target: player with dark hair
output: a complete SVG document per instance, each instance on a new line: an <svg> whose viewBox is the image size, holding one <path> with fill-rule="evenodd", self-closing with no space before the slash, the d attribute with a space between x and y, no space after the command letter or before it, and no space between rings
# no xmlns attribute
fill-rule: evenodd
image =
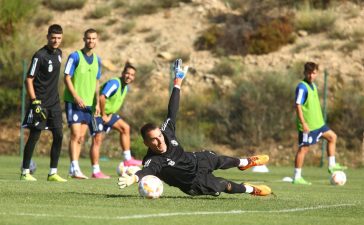
<svg viewBox="0 0 364 225"><path fill-rule="evenodd" d="M28 75L25 82L28 95L30 99L30 105L22 126L30 129L30 133L26 144L24 150L22 168L20 179L26 181L37 181L30 173L30 163L36 144L39 139L42 130L49 129L52 133L53 139L50 154L50 169L47 180L50 181L63 182L68 181L57 175L57 167L63 138L62 123L62 113L58 91L58 85L62 56L62 52L59 48L62 40L63 32L62 27L56 23L48 27L47 40L47 44L35 53L32 59L32 63L28 71Z"/></svg>
<svg viewBox="0 0 364 225"><path fill-rule="evenodd" d="M212 172L218 169L227 169L236 167L241 170L245 170L253 166L266 164L269 159L268 155L260 155L242 159L225 156L219 156L212 151L206 150L199 152L185 152L181 145L177 140L175 133L176 127L176 118L179 106L181 84L187 73L188 67L184 67L182 71L182 60L178 59L174 64L175 72L174 87L169 101L167 118L160 128L152 123L145 124L141 129L141 134L145 144L148 148L147 153L143 160L143 169L138 171L134 174L124 174L119 179L118 184L120 188L124 188L133 184L141 180L145 175L152 175L156 176L169 185L176 187L188 195L207 195L218 196L222 192L231 194L240 193L248 193L254 195L265 196L271 194L271 189L265 185L239 184L219 177L215 177Z"/></svg>
<svg viewBox="0 0 364 225"><path fill-rule="evenodd" d="M96 117L97 129L93 138L92 152L98 153L103 140L103 132L107 133L112 129L113 129L119 132L120 144L123 151L124 159L122 163L122 167L136 166L140 166L142 162L133 158L131 155L130 144L130 127L117 113L122 106L129 89L129 85L134 81L136 73L136 68L129 63L126 63L120 77L114 78L109 80L101 87L100 94L100 117ZM100 172L96 173L92 173L93 178L109 179L110 177ZM94 164L98 164L98 155L94 158Z"/></svg>
<svg viewBox="0 0 364 225"><path fill-rule="evenodd" d="M82 179L87 179L89 178L82 173L78 162L81 150L81 146L84 140L88 126L91 132L93 124L93 110L92 108L94 100L96 103L94 112L97 116L100 110L99 105L99 97L98 93L99 87L99 80L101 76L101 60L93 51L96 46L98 36L96 30L91 28L86 30L83 37L84 47L80 50L74 52L69 56L64 73L65 74L64 79L66 87L64 91L64 98L66 109L67 120L71 131L71 136L69 146L70 161L69 176L73 178ZM93 173L100 172L100 168L98 164L93 165ZM96 157L94 152L90 152L90 156L91 160Z"/></svg>
<svg viewBox="0 0 364 225"><path fill-rule="evenodd" d="M320 104L317 88L314 82L318 75L319 68L317 64L313 62L307 62L304 66L304 79L298 85L296 89L296 96L295 100L296 108L296 116L297 114L296 122L298 131L299 147L295 159L295 167L293 180L293 184L298 184L311 185L311 182L306 181L301 174L305 156L309 149L309 146L318 142L321 136L328 141L327 151L328 159L328 170L331 174L335 171L347 169L345 167L335 162L335 156L337 135L327 126L324 120Z"/></svg>

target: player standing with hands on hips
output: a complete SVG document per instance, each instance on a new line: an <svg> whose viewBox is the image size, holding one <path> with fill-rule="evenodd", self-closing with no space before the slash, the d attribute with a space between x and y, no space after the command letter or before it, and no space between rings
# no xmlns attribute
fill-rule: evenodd
<svg viewBox="0 0 364 225"><path fill-rule="evenodd" d="M309 149L309 146L318 142L321 136L328 141L327 149L328 161L328 169L329 173L333 173L333 172L347 169L348 168L335 162L335 156L337 136L325 123L321 109L317 88L314 82L318 75L318 65L313 62L307 62L304 66L304 79L298 85L296 89L296 96L295 100L296 108L296 115L297 117L296 122L298 131L299 147L295 159L295 167L294 171L293 184L311 185L311 182L306 181L301 174L305 156Z"/></svg>
<svg viewBox="0 0 364 225"><path fill-rule="evenodd" d="M219 177L215 177L212 172L218 169L228 169L234 167L244 170L257 165L262 165L268 162L269 158L266 154L242 159L225 156L218 156L214 152L206 150L199 152L185 152L181 145L177 140L175 133L176 127L176 118L179 106L180 94L180 88L189 68L186 65L182 71L182 59L176 59L174 66L175 77L174 82L174 87L169 101L167 118L160 128L152 123L145 124L141 129L141 134L145 144L148 148L147 153L143 160L144 168L133 174L124 174L119 179L118 184L120 188L124 188L133 184L141 180L145 175L152 175L156 176L169 185L179 188L183 192L189 195L207 195L218 196L222 192L231 194L240 193L248 193L254 195L265 196L271 194L271 189L265 185L239 184Z"/></svg>
<svg viewBox="0 0 364 225"><path fill-rule="evenodd" d="M30 99L30 106L22 126L30 129L30 133L24 149L22 169L20 180L29 181L37 181L30 173L29 167L33 152L43 129L49 129L52 133L53 139L50 154L50 169L47 180L50 181L63 182L68 181L57 175L57 167L63 138L62 123L62 113L58 91L58 85L62 56L62 52L59 48L62 40L63 30L59 24L54 24L48 27L47 44L35 53L25 82L28 95Z"/></svg>

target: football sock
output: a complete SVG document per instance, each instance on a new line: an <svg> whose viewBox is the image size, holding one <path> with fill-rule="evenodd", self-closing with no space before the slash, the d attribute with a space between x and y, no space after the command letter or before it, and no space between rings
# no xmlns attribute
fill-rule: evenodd
<svg viewBox="0 0 364 225"><path fill-rule="evenodd" d="M92 168L93 174L99 173L100 171L100 167L97 163L97 165L93 165Z"/></svg>
<svg viewBox="0 0 364 225"><path fill-rule="evenodd" d="M71 164L73 171L71 172L74 172L76 170L80 171L80 169L78 160L73 160L71 163Z"/></svg>
<svg viewBox="0 0 364 225"><path fill-rule="evenodd" d="M328 159L328 166L331 167L335 166L336 162L335 161L335 156L329 156Z"/></svg>
<svg viewBox="0 0 364 225"><path fill-rule="evenodd" d="M254 188L253 187L248 185L244 185L246 190L246 191L244 192L249 194L253 192L254 190Z"/></svg>
<svg viewBox="0 0 364 225"><path fill-rule="evenodd" d="M131 151L129 150L125 150L124 152L123 150L124 160L130 160L131 158Z"/></svg>
<svg viewBox="0 0 364 225"><path fill-rule="evenodd" d="M50 168L49 175L52 175L57 173L57 168Z"/></svg>
<svg viewBox="0 0 364 225"><path fill-rule="evenodd" d="M29 174L30 174L30 169L23 169L22 171L22 175Z"/></svg>
<svg viewBox="0 0 364 225"><path fill-rule="evenodd" d="M249 162L248 159L240 159L240 162L239 167L247 166Z"/></svg>
<svg viewBox="0 0 364 225"><path fill-rule="evenodd" d="M294 171L294 179L302 178L301 177L302 168L295 168Z"/></svg>

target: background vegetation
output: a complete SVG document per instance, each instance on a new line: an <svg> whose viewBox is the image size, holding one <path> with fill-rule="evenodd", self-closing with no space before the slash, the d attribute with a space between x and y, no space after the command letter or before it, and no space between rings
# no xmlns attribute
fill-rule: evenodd
<svg viewBox="0 0 364 225"><path fill-rule="evenodd" d="M225 0L236 13L212 14L209 18L210 26L195 39L195 50L207 50L213 52L219 59L211 71L217 84L209 89L192 88L181 101L177 131L186 149L208 148L216 146L226 146L230 149L236 150L236 154L250 154L260 151L293 154L296 144L295 120L293 104L293 94L297 83L301 78L303 62L298 61L287 70L281 71L247 70L241 60L235 60L234 56L245 56L249 54L265 54L273 52L286 45L294 43L298 32L304 30L310 33L326 32L331 40L348 40L338 49L347 55L364 41L364 34L360 28L349 31L336 26L336 14L330 7L342 1L318 0L304 1L284 0L276 1L270 0L252 1ZM43 36L29 32L34 26L46 25L52 18L52 14L39 14L39 7L45 7L49 10L63 11L81 8L86 4L87 0L47 1L13 0L0 0L0 116L10 123L20 119L10 117L20 110L20 96L22 85L23 60L27 59L28 63L33 53L42 46ZM346 84L342 89L333 83L329 99L328 122L340 137L338 145L349 156L353 156L352 165L360 165L360 159L353 157L360 152L364 128L364 105L363 86L357 83ZM138 134L138 129L146 121L161 122L164 118L169 96L156 96L153 92L147 95L142 91L129 97L123 112L133 129L132 146L134 153L140 158L146 151ZM112 8L125 8L128 19L114 31L119 34L130 34L136 26L133 18L184 4L195 4L188 0L133 1L115 0L102 7L97 7L87 15L89 19L107 18L109 26L118 22L112 15ZM142 90L148 90L152 87L147 81L159 65L153 62L149 64L137 65L139 77L134 85ZM111 133L105 141L102 154L111 157L120 156L117 134ZM64 46L70 46L78 40L73 31L64 34ZM143 39L150 44L162 39L159 33L152 33ZM110 34L102 27L98 27L104 40L110 39ZM175 52L174 55L183 57L185 61L189 60L189 52ZM304 43L296 46L295 53L311 47ZM223 90L218 83L227 80L233 85ZM47 133L40 145L44 149L49 145ZM65 125L64 149L70 136ZM321 49L333 48L331 43L323 43ZM359 14L354 10L347 14L354 17ZM46 150L40 150L40 154L48 154ZM331 77L338 77L338 74L330 74ZM358 5L362 1L352 1ZM318 88L323 92L323 85ZM18 149L12 149L13 154Z"/></svg>

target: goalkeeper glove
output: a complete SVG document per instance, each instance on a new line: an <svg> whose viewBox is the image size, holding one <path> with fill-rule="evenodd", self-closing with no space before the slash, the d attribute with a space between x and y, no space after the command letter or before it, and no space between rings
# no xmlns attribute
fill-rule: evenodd
<svg viewBox="0 0 364 225"><path fill-rule="evenodd" d="M41 106L41 101L36 99L34 100L33 100L31 104L31 108L33 109L33 113L37 116L34 117L40 118L42 120L46 120L46 115L45 111Z"/></svg>
<svg viewBox="0 0 364 225"><path fill-rule="evenodd" d="M118 181L118 185L120 189L127 187L137 182L138 182L138 177L135 175L133 175L129 176L129 175L125 173L120 177L119 177Z"/></svg>
<svg viewBox="0 0 364 225"><path fill-rule="evenodd" d="M186 75L188 70L188 66L184 66L183 70L182 67L182 59L176 59L174 63L173 69L174 69L175 78L178 78L183 80L184 79Z"/></svg>

